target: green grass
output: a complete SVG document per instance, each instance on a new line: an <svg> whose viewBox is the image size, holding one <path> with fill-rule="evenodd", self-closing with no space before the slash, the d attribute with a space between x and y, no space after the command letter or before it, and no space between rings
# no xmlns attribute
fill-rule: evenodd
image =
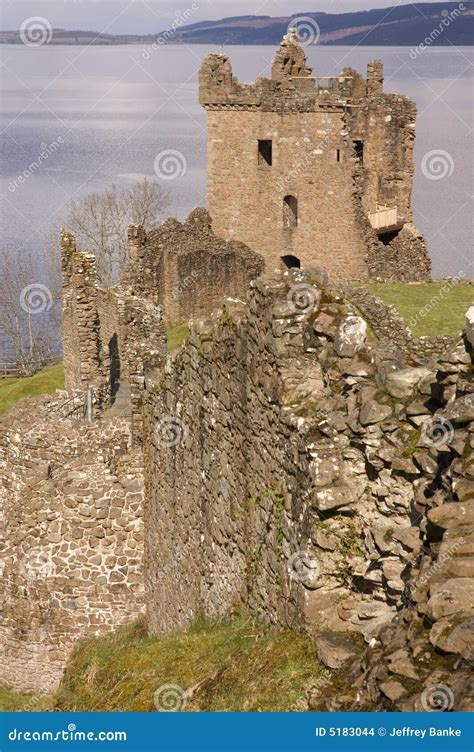
<svg viewBox="0 0 474 752"><path fill-rule="evenodd" d="M183 323L170 328L167 332L167 339L168 351L171 352L175 350L181 346L185 340L189 333L189 328L188 323Z"/></svg>
<svg viewBox="0 0 474 752"><path fill-rule="evenodd" d="M45 369L30 377L12 378L9 377L0 379L0 415L6 412L16 403L23 398L33 396L54 392L55 390L64 388L64 370L62 364L58 364Z"/></svg>
<svg viewBox="0 0 474 752"><path fill-rule="evenodd" d="M175 632L162 637L148 637L141 622L119 629L109 636L84 640L79 643L70 661L54 702L55 709L62 711L155 711L154 694L164 684L176 685L184 690L196 688L184 707L189 711L284 711L295 707L304 708L305 683L316 678L322 669L316 658L313 641L309 637L289 631L277 632L253 620L245 614L240 614L227 622L199 621L185 631Z"/></svg>
<svg viewBox="0 0 474 752"><path fill-rule="evenodd" d="M388 283L376 283L356 284L366 288L375 295L388 303L394 304L416 337L440 335L458 335L464 327L464 315L468 308L474 301L474 286L464 283L452 285L445 282L410 284Z"/></svg>
<svg viewBox="0 0 474 752"><path fill-rule="evenodd" d="M27 710L34 712L44 711L51 707L51 697L28 694L22 694L16 693L0 685L0 712Z"/></svg>

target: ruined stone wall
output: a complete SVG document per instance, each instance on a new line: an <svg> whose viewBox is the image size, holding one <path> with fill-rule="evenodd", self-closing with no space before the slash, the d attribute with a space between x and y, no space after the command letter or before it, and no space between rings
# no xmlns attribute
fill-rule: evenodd
<svg viewBox="0 0 474 752"><path fill-rule="evenodd" d="M157 291L143 283L140 288L149 295L143 298L139 297L131 286L124 283L113 288L103 289L97 286L94 256L77 251L74 237L63 231L61 244L62 260L63 302L62 321L65 379L67 389L85 391L89 386L93 387L96 407L100 410L114 404L120 390L127 393L132 389L132 406L134 434L137 439L142 435L137 420L144 382L143 372L144 362L151 368L151 359L155 364L164 359L166 351L165 327L163 309L155 304ZM139 228L132 228L129 239L134 257L138 256L144 235Z"/></svg>
<svg viewBox="0 0 474 752"><path fill-rule="evenodd" d="M402 610L425 550L426 512L449 501L464 503L463 467L459 463L473 418L472 347L465 339L457 339L436 361L426 358L422 361L366 343L366 326L336 288L325 286L325 274L317 271L256 280L246 302L229 302L207 322L195 322L188 341L148 387L145 405L145 573L149 595L147 611L151 632L157 633L185 625L198 615L225 616L236 602L244 602L255 614L276 624L331 632L319 642L320 653L333 669L359 653L357 639L344 640L344 633L361 633L368 643Z"/></svg>
<svg viewBox="0 0 474 752"><path fill-rule="evenodd" d="M416 105L408 98L400 95L380 92L379 94L357 99L357 106L351 107L345 121L352 139L361 139L364 145L363 162L364 184L362 198L366 212L374 211L376 204L396 206L398 210L398 215L408 222L412 221L411 194L414 170L413 156L416 122Z"/></svg>
<svg viewBox="0 0 474 752"><path fill-rule="evenodd" d="M260 78L253 84L242 84L233 76L230 60L222 54L212 54L205 59L200 69L200 101L208 115L207 203L217 233L226 239L237 238L264 255L268 270L279 267L283 256L295 256L305 269L321 263L335 281L372 276L384 277L384 246L369 223L369 214L384 205L396 210L398 215L391 226L395 235L402 225L412 221L411 198L416 107L407 97L383 93L383 67L380 61L369 62L366 79L352 69L346 68L337 76L319 78L311 75L302 49L294 33L290 32L283 40L274 58L271 79ZM414 234L405 233L403 244L393 244L387 256L401 256L399 279L423 279L429 277L430 269L425 247ZM297 214L288 225L287 196L297 201ZM387 272L397 274L394 264ZM259 144L267 143L263 154Z"/></svg>
<svg viewBox="0 0 474 752"><path fill-rule="evenodd" d="M407 351L413 340L412 333L394 305L388 304L362 287L345 286L343 290L345 298L355 305L370 326L379 343L388 343L392 347Z"/></svg>
<svg viewBox="0 0 474 752"><path fill-rule="evenodd" d="M61 232L61 246L63 301L62 330L66 389L85 389L92 385L100 392L102 387L102 377L100 363L100 348L101 350L97 304L96 271L95 258L89 254L77 252L75 238L69 233Z"/></svg>
<svg viewBox="0 0 474 752"><path fill-rule="evenodd" d="M431 261L428 254L426 241L420 232L412 223L408 223L393 237L386 244L380 243L371 245L368 254L368 261L371 277L391 281L416 282L429 281L431 277Z"/></svg>
<svg viewBox="0 0 474 752"><path fill-rule="evenodd" d="M244 294L251 280L263 272L264 266L263 258L257 253L252 252L242 243L225 241L215 235L207 212L202 209L195 209L183 224L173 219L166 220L161 226L147 233L142 228L132 227L129 235L130 263L123 276L124 283L136 293L164 307L168 325L183 322L192 317L205 315L211 312L225 296L236 296Z"/></svg>
<svg viewBox="0 0 474 752"><path fill-rule="evenodd" d="M131 437L127 422L117 419L87 424L73 416L63 417L72 407L62 405L68 395L64 393L24 401L2 420L0 438L0 505L2 524L2 595L0 611L0 683L21 691L48 693L56 687L75 642L82 636L100 634L115 629L119 624L136 619L144 607L142 567L143 536L142 515L143 475L141 454L130 451Z"/></svg>

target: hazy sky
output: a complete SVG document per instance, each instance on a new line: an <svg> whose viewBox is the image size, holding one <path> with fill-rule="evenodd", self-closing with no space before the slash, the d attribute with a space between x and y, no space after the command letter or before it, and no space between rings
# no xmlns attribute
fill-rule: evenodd
<svg viewBox="0 0 474 752"><path fill-rule="evenodd" d="M189 8L197 6L189 22L239 15L267 15L272 16L321 11L334 13L384 7L401 4L408 4L406 0L139 0L0 0L0 28L4 30L19 28L25 19L35 16L45 17L52 26L68 29L89 29L114 33L152 33L167 27L171 21ZM441 3L445 0L433 0Z"/></svg>

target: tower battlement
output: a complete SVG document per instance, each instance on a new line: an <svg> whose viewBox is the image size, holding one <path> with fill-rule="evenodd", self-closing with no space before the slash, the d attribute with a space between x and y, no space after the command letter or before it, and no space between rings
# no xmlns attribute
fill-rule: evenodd
<svg viewBox="0 0 474 752"><path fill-rule="evenodd" d="M383 63L379 60L375 60L368 64L366 80L354 69L346 68L339 75L323 76L314 76L312 69L308 67L305 54L294 31L290 30L283 40L273 59L271 78L258 78L254 84L241 84L233 74L231 63L228 57L220 53L209 55L204 61L200 71L200 103L206 110L221 109L258 109L264 112L313 112L330 108L341 109L351 106L352 100L383 95Z"/></svg>

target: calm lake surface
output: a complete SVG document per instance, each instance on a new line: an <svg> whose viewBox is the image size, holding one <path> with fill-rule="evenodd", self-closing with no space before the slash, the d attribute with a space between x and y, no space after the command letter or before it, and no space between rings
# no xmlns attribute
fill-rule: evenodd
<svg viewBox="0 0 474 752"><path fill-rule="evenodd" d="M145 60L142 46L96 47L36 46L0 46L1 136L0 208L3 230L1 249L32 248L41 258L45 248L45 238L51 226L62 224L68 199L106 188L112 183L126 187L142 177L157 180L153 164L158 153L169 148L183 153L186 161L186 174L173 180L160 180L171 196L170 214L182 218L197 205L205 205L206 117L198 102L198 69L204 55L222 48L204 45L159 47ZM415 220L428 239L435 277L462 273L471 279L474 275L472 242L473 48L431 48L412 59L409 48L341 47L311 47L305 49L315 75L333 75L350 65L365 74L367 62L378 57L385 63L385 91L405 93L416 101L418 108L414 197ZM229 46L225 51L231 57L234 73L244 82L269 74L274 48L270 46ZM49 158L20 185L17 177L37 159L42 150L57 142ZM440 161L425 158L429 177L422 172L423 158L430 152L441 152Z"/></svg>

